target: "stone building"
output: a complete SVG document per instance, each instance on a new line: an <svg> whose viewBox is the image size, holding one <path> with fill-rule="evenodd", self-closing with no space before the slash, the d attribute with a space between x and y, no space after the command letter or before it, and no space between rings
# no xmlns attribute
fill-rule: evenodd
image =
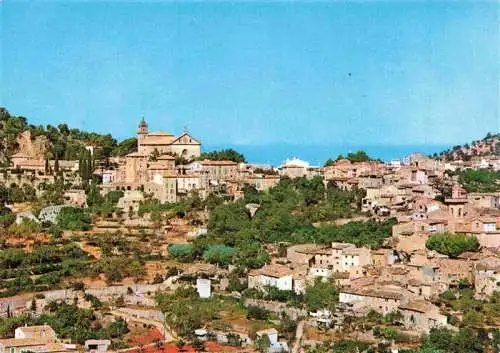
<svg viewBox="0 0 500 353"><path fill-rule="evenodd" d="M478 297L488 297L496 291L500 291L500 258L492 256L476 262L474 266L474 273L475 295Z"/></svg>
<svg viewBox="0 0 500 353"><path fill-rule="evenodd" d="M160 154L172 154L187 159L199 157L201 153L201 143L186 132L178 136L172 134L167 132L149 132L148 126L143 117L140 123L137 131L138 149L138 153L147 155L151 155L155 150Z"/></svg>

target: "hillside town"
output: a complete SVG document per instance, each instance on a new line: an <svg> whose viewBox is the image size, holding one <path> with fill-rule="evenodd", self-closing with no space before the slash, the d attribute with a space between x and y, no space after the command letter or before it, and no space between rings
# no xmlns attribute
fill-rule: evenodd
<svg viewBox="0 0 500 353"><path fill-rule="evenodd" d="M500 352L500 134L489 133L484 139L428 156L417 152L388 162L372 158L364 151L350 152L316 166L293 156L278 166L249 163L237 150L203 151L202 136L151 130L145 118L139 119L136 136L118 143L109 135L88 134L65 125L36 127L2 109L1 120L2 151L0 237L0 353L29 353L110 352L133 353L191 352L252 352L281 353L364 352L419 353Z"/></svg>

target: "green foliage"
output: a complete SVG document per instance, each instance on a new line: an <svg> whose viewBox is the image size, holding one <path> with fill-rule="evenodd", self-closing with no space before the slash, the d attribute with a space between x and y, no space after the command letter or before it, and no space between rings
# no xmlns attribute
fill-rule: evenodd
<svg viewBox="0 0 500 353"><path fill-rule="evenodd" d="M195 255L193 245L189 244L170 244L168 247L169 256L170 256L182 262L188 262L192 261Z"/></svg>
<svg viewBox="0 0 500 353"><path fill-rule="evenodd" d="M440 295L440 300L445 306L450 308L455 312L462 312L463 314L462 322L457 323L461 326L476 328L486 325L494 325L500 318L500 292L494 292L488 301L479 300L474 297L474 291L469 287L461 288L459 287L450 289Z"/></svg>
<svg viewBox="0 0 500 353"><path fill-rule="evenodd" d="M338 353L350 353L365 352L370 346L370 344L365 342L359 341L341 340L343 341L338 341L334 343L332 347L332 351Z"/></svg>
<svg viewBox="0 0 500 353"><path fill-rule="evenodd" d="M65 207L61 209L56 220L57 225L63 229L72 230L89 230L91 227L91 217L86 209L71 207Z"/></svg>
<svg viewBox="0 0 500 353"><path fill-rule="evenodd" d="M389 341L395 340L399 337L400 333L398 329L393 327L389 327L377 326L373 328L373 333L375 337L379 337Z"/></svg>
<svg viewBox="0 0 500 353"><path fill-rule="evenodd" d="M120 198L124 196L124 192L120 190L115 190L108 192L105 196L104 202L109 204L112 205L116 205L118 202Z"/></svg>
<svg viewBox="0 0 500 353"><path fill-rule="evenodd" d="M65 184L62 180L58 179L52 183L47 183L41 184L43 191L40 199L41 203L41 206L60 205L64 203L64 193L70 186Z"/></svg>
<svg viewBox="0 0 500 353"><path fill-rule="evenodd" d="M36 189L32 185L24 183L21 187L14 183L7 187L1 183L0 188L0 204L3 205L7 202L11 203L32 202L37 199L36 193Z"/></svg>
<svg viewBox="0 0 500 353"><path fill-rule="evenodd" d="M130 153L136 152L138 147L137 138L133 137L134 138L129 138L122 141L117 144L113 149L111 153L112 156L124 156Z"/></svg>
<svg viewBox="0 0 500 353"><path fill-rule="evenodd" d="M203 152L198 159L201 160L207 159L212 160L228 160L233 161L237 163L246 162L246 160L244 156L233 149L223 149L225 150L207 152Z"/></svg>
<svg viewBox="0 0 500 353"><path fill-rule="evenodd" d="M116 141L109 134L105 135L89 132L82 131L78 129L71 129L65 124L60 124L56 127L51 125L41 126L29 125L25 117L15 116L11 115L5 108L0 108L0 120L1 124L0 133L0 138L4 142L2 148L5 155L10 156L17 150L17 138L20 133L29 130L32 137L43 136L47 137L51 145L49 153L57 160L77 160L87 145L93 146L96 159L107 159L116 145Z"/></svg>
<svg viewBox="0 0 500 353"><path fill-rule="evenodd" d="M90 309L81 309L74 305L67 304L63 302L51 302L47 307L48 312L36 317L31 317L24 315L8 318L0 318L0 336L4 337L9 336L13 336L14 330L17 326L47 324L51 326L59 337L64 339L69 338L75 343L82 344L88 339L118 339L123 337L128 331L127 325L125 321L121 319L116 319L110 323L107 327L101 328L96 328L99 326L94 312Z"/></svg>
<svg viewBox="0 0 500 353"><path fill-rule="evenodd" d="M270 312L262 308L256 306L250 305L247 308L247 318L250 319L262 320L266 320L270 317Z"/></svg>
<svg viewBox="0 0 500 353"><path fill-rule="evenodd" d="M63 245L35 245L30 253L25 253L23 250L10 248L0 251L0 279L14 278L14 280L0 280L0 296L3 297L14 295L20 292L25 292L43 289L60 288L61 284L61 280L65 277L78 275L80 276L85 275L91 270L90 261L90 256L75 244L67 244ZM32 280L28 275L40 275Z"/></svg>
<svg viewBox="0 0 500 353"><path fill-rule="evenodd" d="M478 170L468 169L458 173L459 181L464 187L468 192L495 192L500 191L500 171Z"/></svg>
<svg viewBox="0 0 500 353"><path fill-rule="evenodd" d="M396 223L396 219L390 219L383 222L370 221L364 222L352 222L339 226L329 226L323 227L317 230L315 238L318 242L327 243L339 241L343 242L352 243L359 247L366 246L364 247L381 248L385 240L391 234L392 226Z"/></svg>
<svg viewBox="0 0 500 353"><path fill-rule="evenodd" d="M347 159L351 162L353 163L369 161L373 160L366 152L362 150L359 150L355 152L349 152L345 158L343 155L339 155L335 160L331 159L329 159L324 163L324 167L333 165L337 161L343 159Z"/></svg>
<svg viewBox="0 0 500 353"><path fill-rule="evenodd" d="M79 159L79 166L78 173L82 180L82 184L85 189L88 185L93 178L93 174L95 167L95 157L88 150L84 150Z"/></svg>
<svg viewBox="0 0 500 353"><path fill-rule="evenodd" d="M25 252L21 249L12 248L8 248L8 249L0 251L0 262L1 268L15 268L21 265L23 262L25 258Z"/></svg>
<svg viewBox="0 0 500 353"><path fill-rule="evenodd" d="M320 310L326 309L332 311L335 309L335 306L338 301L338 294L337 290L332 282L328 281L324 281L320 278L316 278L313 284L307 286L304 296L304 301L309 312L314 312Z"/></svg>
<svg viewBox="0 0 500 353"><path fill-rule="evenodd" d="M102 258L96 265L96 271L104 274L108 283L112 283L119 282L127 277L140 278L145 275L145 271L143 263L139 260L125 256L115 256Z"/></svg>
<svg viewBox="0 0 500 353"><path fill-rule="evenodd" d="M426 247L431 250L434 250L442 254L455 258L464 252L471 251L477 251L479 247L479 242L476 236L470 235L457 234L443 233L439 233L441 234L436 234L429 237L426 242Z"/></svg>
<svg viewBox="0 0 500 353"><path fill-rule="evenodd" d="M200 299L195 289L191 287L179 287L174 294L168 294L160 293L156 295L156 300L160 308L165 314L167 324L170 326L182 337L190 336L195 329L205 326L212 321L220 318L220 312L241 312L238 302L231 298L215 297L208 299Z"/></svg>
<svg viewBox="0 0 500 353"><path fill-rule="evenodd" d="M202 256L203 260L212 263L218 264L224 266L228 265L231 261L237 250L229 246L218 244L214 244L216 245L211 245L204 251Z"/></svg>
<svg viewBox="0 0 500 353"><path fill-rule="evenodd" d="M461 329L456 333L450 330L443 328L433 328L424 343L423 348L440 350L444 353L478 353L485 352L486 344L487 343L484 338L480 337L477 331L467 328Z"/></svg>
<svg viewBox="0 0 500 353"><path fill-rule="evenodd" d="M41 228L40 224L34 220L33 220L26 218L22 219L21 223L13 223L9 228L9 232L10 232L15 235L21 236L22 235L27 235L39 232Z"/></svg>
<svg viewBox="0 0 500 353"><path fill-rule="evenodd" d="M328 243L334 241L352 242L360 246L381 247L385 238L389 237L394 220L379 223L375 221L350 223L339 227L331 225L323 226L313 226L313 222L330 221L355 214L363 195L362 190L343 191L332 185L325 186L321 177L311 178L282 179L279 185L264 192L258 192L253 188L246 185L244 198L232 203L220 204L212 210L208 224L208 234L199 238L193 242L200 255L211 245L224 245L237 249L233 262L240 267L259 268L269 261L269 256L262 248L262 243L300 243L311 242ZM246 208L246 203L257 203L260 207L252 219Z"/></svg>
<svg viewBox="0 0 500 353"><path fill-rule="evenodd" d="M255 345L257 350L262 353L268 352L269 348L271 344L269 337L267 334L264 334L263 336L256 339Z"/></svg>
<svg viewBox="0 0 500 353"><path fill-rule="evenodd" d="M288 302L297 302L297 303L302 301L302 296L295 294L295 292L288 290L282 290L276 287L272 286L264 286L261 291L255 288L244 290L244 296L256 299L262 299L271 301Z"/></svg>
<svg viewBox="0 0 500 353"><path fill-rule="evenodd" d="M153 280L153 284L158 284L163 283L164 280L162 275L160 274L156 274Z"/></svg>
<svg viewBox="0 0 500 353"><path fill-rule="evenodd" d="M236 291L241 293L243 291L248 288L248 283L245 278L243 281L237 274L233 272L233 273L230 274L228 281L228 285L227 290L230 292Z"/></svg>

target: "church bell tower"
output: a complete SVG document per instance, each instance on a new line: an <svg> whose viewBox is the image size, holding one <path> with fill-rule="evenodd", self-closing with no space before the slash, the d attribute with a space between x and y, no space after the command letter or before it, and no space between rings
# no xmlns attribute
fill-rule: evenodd
<svg viewBox="0 0 500 353"><path fill-rule="evenodd" d="M141 145L148 133L148 126L143 116L139 124L137 132L138 150L140 153L142 150Z"/></svg>

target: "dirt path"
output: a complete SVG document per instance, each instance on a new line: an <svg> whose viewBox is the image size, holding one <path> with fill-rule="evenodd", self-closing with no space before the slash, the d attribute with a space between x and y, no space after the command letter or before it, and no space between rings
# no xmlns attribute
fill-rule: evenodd
<svg viewBox="0 0 500 353"><path fill-rule="evenodd" d="M304 328L305 320L301 320L303 321L299 321L298 325L297 325L295 341L292 349L292 353L299 353L301 346L301 342L303 334Z"/></svg>
<svg viewBox="0 0 500 353"><path fill-rule="evenodd" d="M143 318L139 318L119 310L113 310L110 312L114 315L121 317L126 321L132 321L141 323L153 326L157 328L164 337L164 342L170 342L175 340L175 334L166 324L161 322L157 320Z"/></svg>

